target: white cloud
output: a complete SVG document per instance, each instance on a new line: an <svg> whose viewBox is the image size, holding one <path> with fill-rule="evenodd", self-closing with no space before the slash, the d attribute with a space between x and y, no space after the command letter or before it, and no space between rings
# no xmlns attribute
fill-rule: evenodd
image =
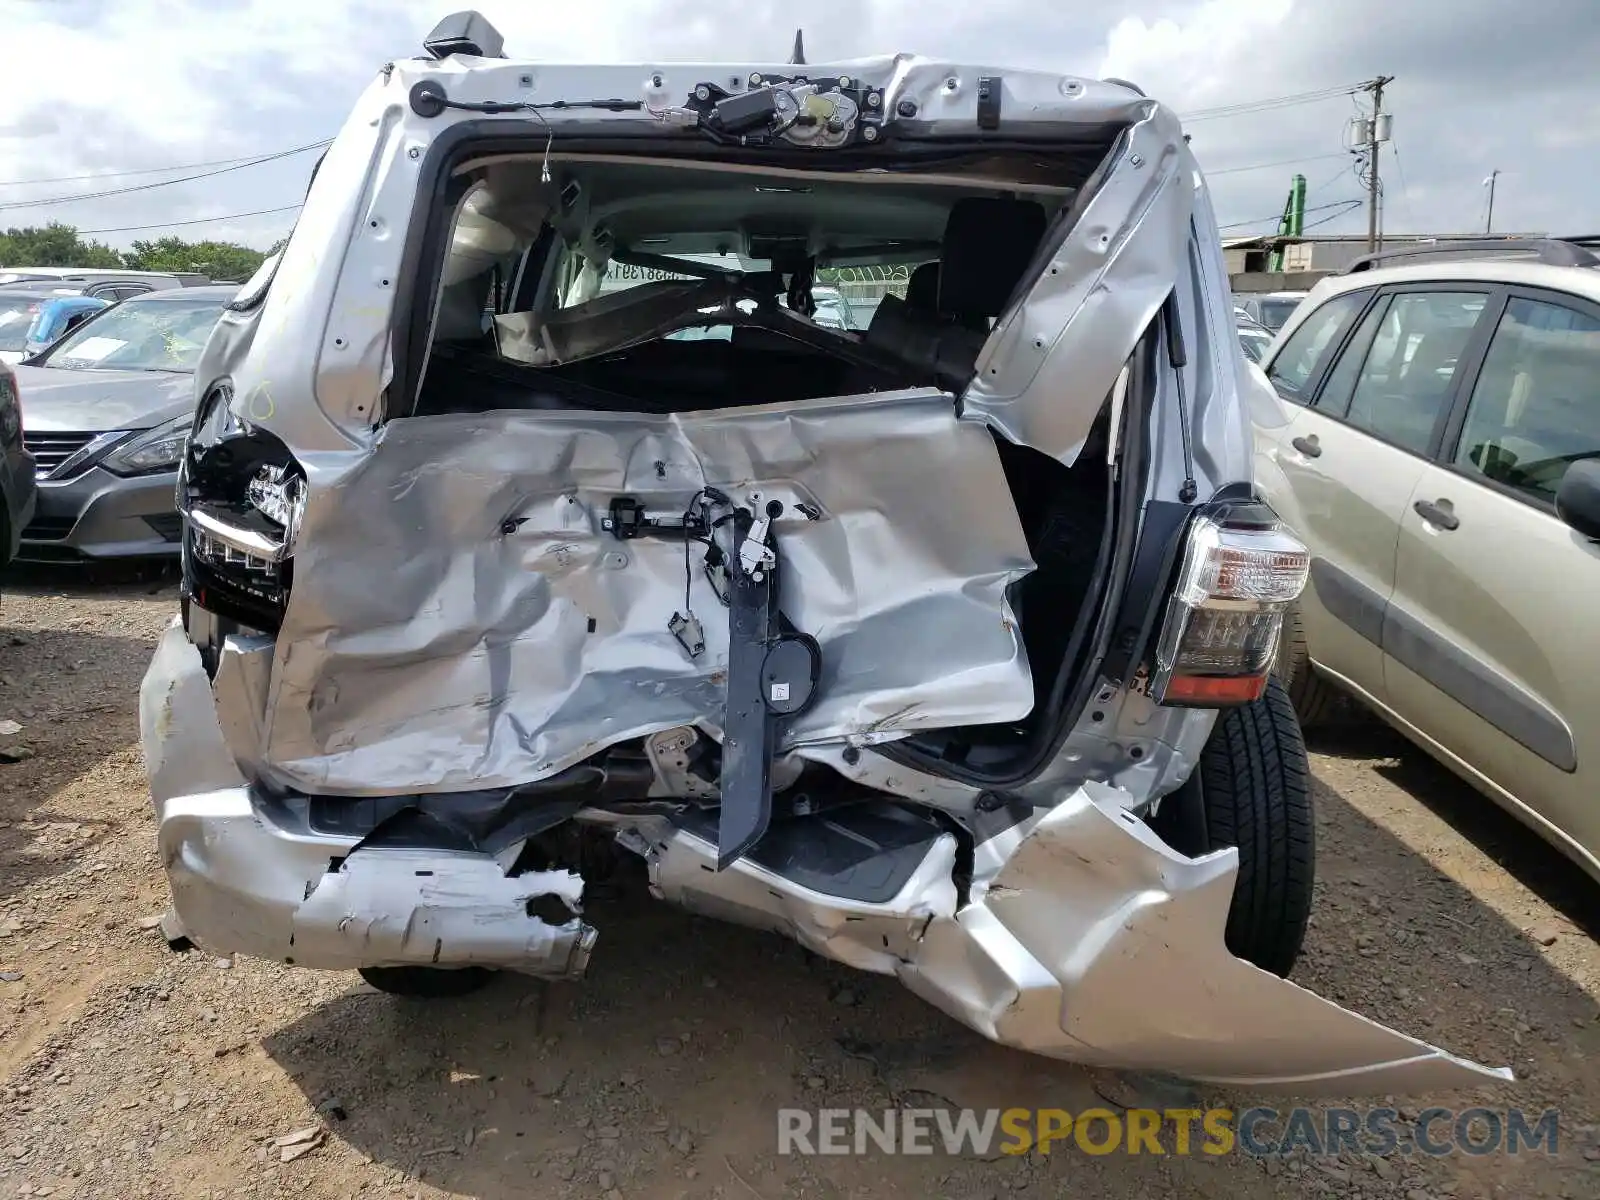
<svg viewBox="0 0 1600 1200"><path fill-rule="evenodd" d="M1240 68L1282 36L1294 8L1294 0L1207 0L1185 14L1151 21L1138 14L1124 17L1111 28L1097 74L1141 82L1146 91L1175 106L1196 108L1261 98L1241 89Z"/></svg>
<svg viewBox="0 0 1600 1200"><path fill-rule="evenodd" d="M1385 156L1389 227L1472 227L1480 217L1484 174L1503 169L1496 225L1564 230L1592 224L1592 198L1600 186L1600 132L1593 119L1592 65L1600 59L1600 22L1592 21L1594 0L1542 0L1548 20L1529 22L1526 0L1456 0L1449 23L1439 22L1435 7L1384 0L1116 0L1104 6L1044 6L1036 0L864 0L844 18L823 25L807 11L767 0L710 13L687 0L596 0L552 6L519 0L480 0L478 6L505 35L512 55L549 60L783 59L799 22L813 60L906 49L977 62L1125 76L1183 112L1350 84L1383 71L1397 77L1389 92L1401 157ZM354 98L388 58L417 54L425 32L455 5L414 0L0 0L7 53L8 109L0 118L0 227L60 220L87 229L118 229L293 205L302 195L313 154L170 187L26 208L14 205L172 178L172 173L18 185L14 182L129 171L263 154L330 136ZM1361 195L1339 143L1353 100L1337 96L1311 103L1193 123L1194 147L1214 177L1220 220L1230 223L1276 213L1296 169L1311 181L1313 207ZM171 232L267 243L289 227L287 214L178 227ZM116 245L162 233L154 228L101 235ZM1364 229L1359 213L1327 229ZM1291 159L1296 162L1260 170L1236 169Z"/></svg>

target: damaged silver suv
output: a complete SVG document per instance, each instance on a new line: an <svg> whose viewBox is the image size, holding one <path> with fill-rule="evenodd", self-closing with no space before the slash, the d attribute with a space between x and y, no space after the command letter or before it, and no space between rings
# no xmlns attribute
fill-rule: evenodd
<svg viewBox="0 0 1600 1200"><path fill-rule="evenodd" d="M458 993L498 970L573 979L605 948L583 907L584 873L610 855L638 863L655 895L697 912L787 934L818 954L888 975L995 1041L1070 1060L1166 1070L1198 1079L1404 1088L1501 1078L1288 984L1312 902L1313 830L1304 743L1271 665L1282 612L1305 584L1307 553L1254 494L1241 358L1208 194L1172 113L1126 85L901 56L830 65L557 66L510 60L482 17L458 13L434 31L427 58L386 64L321 162L292 238L229 307L197 371L198 411L182 470L184 604L142 687L142 734L172 897L168 937L308 968L353 969L394 993ZM908 280L856 330L817 320L817 296L850 267Z"/></svg>

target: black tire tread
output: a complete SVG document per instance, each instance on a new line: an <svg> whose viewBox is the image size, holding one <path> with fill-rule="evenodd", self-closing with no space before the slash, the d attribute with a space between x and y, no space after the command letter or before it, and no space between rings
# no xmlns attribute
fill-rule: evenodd
<svg viewBox="0 0 1600 1200"><path fill-rule="evenodd" d="M366 967L358 969L358 973L369 985L382 992L401 997L424 999L459 997L478 991L490 982L494 975L493 971L485 967L441 968L402 966L398 967Z"/></svg>
<svg viewBox="0 0 1600 1200"><path fill-rule="evenodd" d="M1311 662L1298 608L1292 608L1284 615L1284 634L1279 656L1278 671L1285 684L1302 729L1310 729L1327 723L1340 702L1340 690L1319 674Z"/></svg>
<svg viewBox="0 0 1600 1200"><path fill-rule="evenodd" d="M1226 710L1220 717L1199 762L1208 833L1212 846L1238 846L1240 867L1225 937L1231 953L1275 974L1286 977L1300 953L1310 913L1315 871L1315 834L1307 756L1293 705L1281 680L1271 678L1264 696L1254 703Z"/></svg>

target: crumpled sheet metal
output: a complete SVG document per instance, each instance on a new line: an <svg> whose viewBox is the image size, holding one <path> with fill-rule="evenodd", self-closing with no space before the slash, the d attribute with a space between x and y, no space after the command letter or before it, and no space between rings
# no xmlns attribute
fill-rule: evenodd
<svg viewBox="0 0 1600 1200"><path fill-rule="evenodd" d="M1486 1068L1378 1024L1230 955L1223 937L1239 859L1232 847L1191 861L1169 848L1141 821L1122 809L1114 789L1088 782L1048 812L1017 844L980 895L951 917L935 917L900 978L916 993L996 1042L1078 1063L1158 1071L1218 1084L1333 1094L1424 1092L1511 1080L1509 1068Z"/></svg>
<svg viewBox="0 0 1600 1200"><path fill-rule="evenodd" d="M159 815L164 800L243 786L245 781L233 758L219 723L211 687L202 667L198 650L189 642L179 618L174 618L161 638L141 683L139 712L142 749L150 791Z"/></svg>
<svg viewBox="0 0 1600 1200"><path fill-rule="evenodd" d="M1197 168L1175 115L1151 101L1075 202L1076 218L1059 238L1037 283L1000 321L978 359L976 375L962 397L966 415L986 421L1011 440L1072 464L1129 356L1169 294L1178 289L1192 359L1185 371L1192 414L1203 423L1206 414L1196 402L1201 368L1195 313L1196 287L1216 292L1227 284L1213 233L1201 238L1215 263L1217 278L1199 281L1189 254L1199 197Z"/></svg>
<svg viewBox="0 0 1600 1200"><path fill-rule="evenodd" d="M575 907L582 895L582 879L569 871L535 871L509 878L489 856L387 848L380 852L355 852L335 871L327 872L294 914L292 953L298 963L315 968L338 969L356 961L365 966L424 964L451 967L477 965L505 967L547 978L578 978L583 974L598 933L575 916L557 925L529 915L530 901L554 894Z"/></svg>
<svg viewBox="0 0 1600 1200"><path fill-rule="evenodd" d="M160 639L141 690L141 730L156 818L159 853L169 879L173 907L162 927L169 939L181 934L215 953L235 953L322 969L409 965L446 966L488 965L553 979L581 976L597 933L576 917L555 925L528 914L530 900L555 895L574 911L582 898L582 879L570 871L529 872L510 878L492 857L425 850L360 851L354 839L297 833L270 823L257 811L227 748L200 655L176 620Z"/></svg>
<svg viewBox="0 0 1600 1200"><path fill-rule="evenodd" d="M1231 956L1223 939L1238 853L1229 849L1192 861L1171 850L1125 808L1117 789L1091 783L975 848L970 901L960 908L953 883L954 841L940 837L892 902L864 905L806 890L743 859L719 874L710 843L649 817L619 837L649 860L656 894L708 916L785 933L814 951L865 970L897 974L913 991L994 1041L1085 1064L1142 1068L1234 1085L1332 1093L1417 1093L1511 1079L1509 1070L1486 1068L1377 1024ZM356 851L354 840L293 834L262 819L225 746L198 652L175 621L159 643L141 691L141 723L162 852L178 923L163 927L213 950L334 968L430 961L438 943L413 932L401 914L421 913L425 929L450 930L453 959L439 946L440 962L492 962L497 950L481 938L504 935L505 967L539 975L581 972L595 934L584 926L529 929L535 918L511 921L512 894L574 897L580 882L564 871L508 879L486 858L456 872L461 857L435 852ZM441 888L417 887L417 870L439 871L442 863L451 876ZM330 856L358 866L330 887ZM480 911L494 918L489 933L473 929Z"/></svg>
<svg viewBox="0 0 1600 1200"><path fill-rule="evenodd" d="M278 782L320 794L353 795L491 788L531 782L587 758L606 746L681 725L719 730L725 701L726 613L699 568L704 548L692 545L692 608L705 627L706 651L692 661L667 628L686 600L683 541L650 536L619 542L599 524L614 496L634 495L656 514L676 516L707 483L747 506L752 492L787 505L774 527L784 562L781 607L798 628L819 638L824 660L816 704L789 726L788 744L891 740L914 730L1020 719L1033 707L1033 684L1006 589L1033 568L991 436L980 424L957 420L949 396L925 390L674 416L548 411L393 420L369 454L314 457L290 603L279 638L267 706L262 771Z"/></svg>

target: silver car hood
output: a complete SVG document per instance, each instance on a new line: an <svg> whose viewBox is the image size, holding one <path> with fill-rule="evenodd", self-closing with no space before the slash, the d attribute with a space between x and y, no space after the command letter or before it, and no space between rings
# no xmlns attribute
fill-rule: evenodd
<svg viewBox="0 0 1600 1200"><path fill-rule="evenodd" d="M17 366L15 372L25 411L28 432L98 432L149 428L194 411L194 379L189 373L79 369Z"/></svg>

